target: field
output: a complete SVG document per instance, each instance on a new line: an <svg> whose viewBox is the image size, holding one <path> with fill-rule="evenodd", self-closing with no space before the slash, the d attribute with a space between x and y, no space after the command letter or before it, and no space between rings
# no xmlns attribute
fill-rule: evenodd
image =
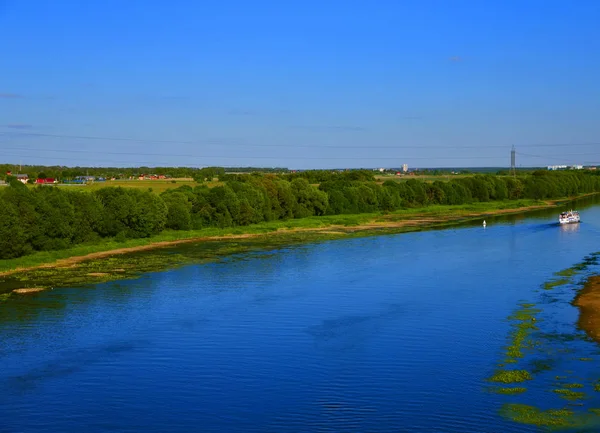
<svg viewBox="0 0 600 433"><path fill-rule="evenodd" d="M199 184L190 178L178 178L180 179L158 180L119 180L100 182L95 182L84 185L58 185L59 188L86 191L92 191L106 187L122 187L140 189L152 189L152 191L159 194L169 189L177 188L184 185L188 185L194 187Z"/></svg>

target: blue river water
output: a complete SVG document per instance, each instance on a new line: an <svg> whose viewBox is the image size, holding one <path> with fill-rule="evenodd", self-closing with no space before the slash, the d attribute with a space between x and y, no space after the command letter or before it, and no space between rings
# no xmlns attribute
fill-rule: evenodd
<svg viewBox="0 0 600 433"><path fill-rule="evenodd" d="M589 206L581 210L582 224L565 227L557 225L557 211L543 212L527 217L488 219L486 229L480 225L414 233L325 242L233 256L216 263L191 265L170 271L146 274L141 279L53 290L25 296L13 296L0 306L0 432L465 432L535 432L539 428L513 422L499 415L500 406L511 398L486 391L487 379L494 371L506 345L510 326L506 319L522 301L537 302L544 298L539 287L557 271L571 266L590 253L600 250L600 206ZM549 304L550 325L576 332L577 309L569 304L576 291L572 288ZM596 343L585 341L577 344L583 352L598 353ZM588 366L585 374L593 374L596 363Z"/></svg>

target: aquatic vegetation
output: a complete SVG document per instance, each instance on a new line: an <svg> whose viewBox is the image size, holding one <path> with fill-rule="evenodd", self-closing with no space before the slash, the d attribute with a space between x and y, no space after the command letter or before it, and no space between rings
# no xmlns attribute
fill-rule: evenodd
<svg viewBox="0 0 600 433"><path fill-rule="evenodd" d="M492 392L494 392L498 394L513 395L521 394L527 391L527 388L523 387L509 387L511 388L503 387L495 387L497 388L492 388Z"/></svg>
<svg viewBox="0 0 600 433"><path fill-rule="evenodd" d="M555 273L554 275L564 277L570 277L574 276L577 272L576 266L570 268L568 268L561 271Z"/></svg>
<svg viewBox="0 0 600 433"><path fill-rule="evenodd" d="M545 283L544 282L543 289L546 290L551 290L555 288L556 287L567 284L571 282L571 280L566 278L562 278L560 279L552 280Z"/></svg>
<svg viewBox="0 0 600 433"><path fill-rule="evenodd" d="M524 349L536 347L536 343L529 338L532 332L539 329L535 326L536 320L535 315L539 313L541 310L533 307L536 304L527 303L523 303L520 308L507 319L516 322L514 325L510 335L511 341L506 350L507 358L503 363L514 363L517 358L522 358Z"/></svg>
<svg viewBox="0 0 600 433"><path fill-rule="evenodd" d="M516 422L532 425L550 427L565 427L574 426L573 411L566 409L551 409L544 411L532 406L521 404L513 404L505 404L500 411L502 415Z"/></svg>
<svg viewBox="0 0 600 433"><path fill-rule="evenodd" d="M538 360L533 360L530 364L531 366L532 374L538 374L544 371L548 371L552 369L556 362L552 359L536 359Z"/></svg>
<svg viewBox="0 0 600 433"><path fill-rule="evenodd" d="M544 322L536 317L542 312L531 303L521 305L508 319L512 322L506 354L501 367L512 364L514 370L501 369L496 372L489 381L501 383L517 383L535 379L546 380L542 372L552 370L560 359L567 358L571 361L592 361L596 359L581 353L579 356L569 355L580 350L578 346L568 343L589 341L585 334L579 331L571 333L547 331L538 329ZM573 381L574 372L572 367L560 375L553 376L557 383L547 391L570 403L564 408L549 409L516 402L504 405L501 410L501 415L515 422L551 428L588 427L597 421L596 416L600 414L600 409L585 409L586 388L591 387L595 392L600 392L600 380L590 384ZM587 308L586 323L582 323L582 314L579 320L579 326L589 336L600 342L600 314L600 303L594 291L600 291L600 276L590 278L577 296L573 304L583 310ZM574 276L590 270L590 266L597 265L600 254L596 253L585 258L582 262L556 273L556 277L546 282L542 287L547 291L562 285L574 283ZM498 388L494 391L499 394L516 395L524 394L519 387ZM523 362L528 349L535 349L536 358L527 362ZM540 293L541 300L549 295ZM556 298L556 302L566 302L562 299ZM576 284L583 285L583 281Z"/></svg>
<svg viewBox="0 0 600 433"><path fill-rule="evenodd" d="M492 377L488 379L488 381L508 384L513 383L519 383L533 379L531 373L526 370L497 370Z"/></svg>
<svg viewBox="0 0 600 433"><path fill-rule="evenodd" d="M579 400L585 398L585 393L583 392L579 392L568 389L560 388L562 389L554 389L553 392L560 395L562 399L563 398L569 400Z"/></svg>
<svg viewBox="0 0 600 433"><path fill-rule="evenodd" d="M11 295L10 293L0 293L0 302L3 302L7 300Z"/></svg>

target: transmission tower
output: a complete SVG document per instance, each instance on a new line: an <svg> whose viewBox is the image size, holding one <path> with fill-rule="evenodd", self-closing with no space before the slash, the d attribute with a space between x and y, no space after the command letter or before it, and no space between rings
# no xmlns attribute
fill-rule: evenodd
<svg viewBox="0 0 600 433"><path fill-rule="evenodd" d="M514 145L512 146L511 155L511 174L512 176L516 176L516 164L515 166L516 160L516 153Z"/></svg>

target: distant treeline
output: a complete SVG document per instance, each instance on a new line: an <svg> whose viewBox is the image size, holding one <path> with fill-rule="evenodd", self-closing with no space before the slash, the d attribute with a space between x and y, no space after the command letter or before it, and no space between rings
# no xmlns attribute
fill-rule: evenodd
<svg viewBox="0 0 600 433"><path fill-rule="evenodd" d="M108 187L89 192L67 190L51 186L27 187L14 178L9 178L10 185L0 189L0 258L14 258L37 251L61 249L87 242L97 242L104 238L126 239L148 237L166 229L183 230L217 227L243 226L264 221L281 220L313 216L395 211L402 208L419 207L435 204L450 205L521 198L543 199L564 197L600 191L600 176L590 172L558 172L538 171L528 176L510 177L483 175L429 183L413 179L402 181L389 180L381 184L374 182L372 171L354 171L337 173L311 171L284 175L262 174L227 175L222 185L210 188L206 185L186 186L168 190L160 195L132 188Z"/></svg>
<svg viewBox="0 0 600 433"><path fill-rule="evenodd" d="M111 177L122 178L136 177L142 174L155 174L164 175L175 178L194 178L201 177L203 170L208 170L204 168L176 167L130 167L126 168L112 167L74 167L52 166L25 165L21 166L10 164L0 164L0 175L2 179L7 172L27 174L30 179L43 178L66 179L72 179L78 176L89 176L111 178ZM284 173L290 171L286 168L269 168L249 167L243 168L227 168L227 172L236 173L263 172L261 173ZM208 168L210 172L216 169L226 172L224 168Z"/></svg>

